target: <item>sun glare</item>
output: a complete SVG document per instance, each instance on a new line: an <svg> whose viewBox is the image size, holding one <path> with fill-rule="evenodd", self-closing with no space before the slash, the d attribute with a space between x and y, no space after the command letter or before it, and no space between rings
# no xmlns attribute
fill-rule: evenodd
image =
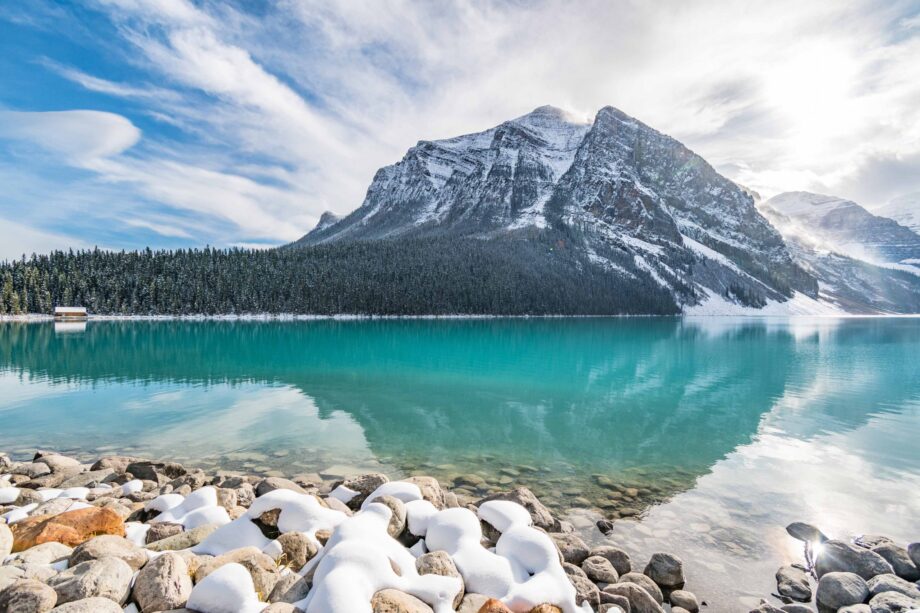
<svg viewBox="0 0 920 613"><path fill-rule="evenodd" d="M764 85L765 94L769 105L783 116L791 130L791 141L796 142L797 157L807 157L826 146L828 140L847 131L848 118L854 110L852 84L854 77L854 63L844 45L828 42L814 42L800 45L789 53L788 58L769 70L765 76Z"/></svg>

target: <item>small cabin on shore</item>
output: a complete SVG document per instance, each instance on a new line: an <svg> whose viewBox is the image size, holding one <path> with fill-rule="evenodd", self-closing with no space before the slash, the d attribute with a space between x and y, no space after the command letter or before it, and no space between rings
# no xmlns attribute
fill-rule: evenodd
<svg viewBox="0 0 920 613"><path fill-rule="evenodd" d="M85 307L57 306L54 310L54 319L58 321L84 321L89 317Z"/></svg>

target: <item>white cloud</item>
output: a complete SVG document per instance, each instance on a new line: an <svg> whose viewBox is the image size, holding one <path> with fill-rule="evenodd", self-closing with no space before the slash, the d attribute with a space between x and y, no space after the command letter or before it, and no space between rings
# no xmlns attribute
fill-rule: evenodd
<svg viewBox="0 0 920 613"><path fill-rule="evenodd" d="M203 226L216 219L236 229L221 232L226 244L292 240L310 228L325 209L344 214L358 206L377 167L395 162L417 141L481 130L547 103L588 115L610 104L685 142L730 177L768 196L789 189L810 189L853 198L869 206L916 187L920 166L920 40L910 2L893 3L779 0L769 3L727 0L705 3L590 0L577 5L557 0L534 3L402 2L353 3L347 0L281 0L252 15L225 3L193 3L186 0L96 0L112 19L139 77L115 80L45 61L55 71L90 90L128 99L145 107L141 112L184 133L182 140L149 131L137 147L128 121L114 114L83 132L51 129L47 118L26 135L98 175L99 182L200 218ZM194 225L161 224L163 230L201 236Z"/></svg>
<svg viewBox="0 0 920 613"><path fill-rule="evenodd" d="M127 118L111 113L86 110L70 110L69 111L39 112L0 111L0 138L28 141L50 152L61 155L77 163L82 163L99 158L117 155L136 144L142 134Z"/></svg>
<svg viewBox="0 0 920 613"><path fill-rule="evenodd" d="M8 219L0 218L0 262L19 258L24 254L28 256L34 253L44 253L54 250L60 250L85 248L90 246L80 239L52 232L45 231Z"/></svg>

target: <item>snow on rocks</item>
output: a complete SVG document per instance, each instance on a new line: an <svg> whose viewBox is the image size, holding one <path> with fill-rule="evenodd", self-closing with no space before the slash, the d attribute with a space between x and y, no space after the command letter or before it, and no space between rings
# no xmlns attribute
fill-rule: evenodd
<svg viewBox="0 0 920 613"><path fill-rule="evenodd" d="M130 459L101 468L112 473L79 479L88 467L54 461L55 466L64 466L78 486L53 488L29 484L24 488L4 487L0 537L16 531L15 522L33 517L54 520L77 506L112 515L124 529L104 537L89 533L68 541L75 549L54 541L37 545L16 554L0 556L0 599L10 586L29 580L48 587L72 613L107 610L138 613L181 608L199 613L245 613L267 611L293 613L372 613L383 610L441 613L484 610L505 613L585 613L601 608L600 587L618 574L611 562L595 555L605 571L591 574L563 562L555 538L543 530L564 531L564 527L532 493L522 488L475 501L463 494L446 490L434 479L423 475L396 482L377 472L303 487L279 477L264 478L187 470L178 464ZM617 603L614 593L605 596L608 611ZM28 470L47 479L40 466ZM135 467L145 477L137 479L130 467ZM0 538L0 553L8 549Z"/></svg>
<svg viewBox="0 0 920 613"><path fill-rule="evenodd" d="M258 613L267 607L267 603L261 602L256 594L250 574L244 566L235 562L222 566L206 577L192 589L185 608L202 613Z"/></svg>

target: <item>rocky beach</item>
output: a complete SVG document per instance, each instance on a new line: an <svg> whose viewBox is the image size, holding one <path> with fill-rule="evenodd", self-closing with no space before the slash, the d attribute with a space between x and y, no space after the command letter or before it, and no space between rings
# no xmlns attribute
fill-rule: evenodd
<svg viewBox="0 0 920 613"><path fill-rule="evenodd" d="M477 498L475 486L458 477L447 487L434 477L419 475L392 481L380 472L326 480L318 474L268 475L211 467L207 471L169 461L114 455L87 460L39 450L29 457L0 455L0 612L195 611L200 613L369 611L375 613L464 613L615 611L641 613L737 610L737 604L702 601L685 582L684 561L664 551L638 561L611 538L589 546L557 510L548 508L528 489L509 478L502 489ZM920 544L899 544L882 535L861 536L853 541L833 540L808 523L789 524L788 535L803 542L803 560L778 569L776 590L752 610L762 613L803 612L892 613L920 609ZM598 520L597 531L610 534L618 518ZM638 491L621 493L635 499Z"/></svg>

